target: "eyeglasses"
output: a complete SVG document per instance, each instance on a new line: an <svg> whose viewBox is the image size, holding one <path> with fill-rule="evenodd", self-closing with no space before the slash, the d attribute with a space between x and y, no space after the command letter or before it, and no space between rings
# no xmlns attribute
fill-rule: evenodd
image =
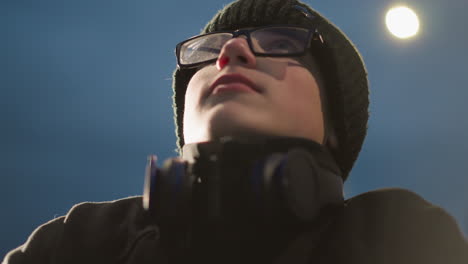
<svg viewBox="0 0 468 264"><path fill-rule="evenodd" d="M176 54L178 66L182 68L190 68L198 66L205 63L210 63L216 61L225 43L231 39L242 35L246 36L250 49L255 56L270 57L287 57L300 56L305 54L313 41L317 40L323 44L323 39L317 30L292 26L268 26L250 29L246 29L231 31L225 31L205 34L193 37L176 45Z"/></svg>

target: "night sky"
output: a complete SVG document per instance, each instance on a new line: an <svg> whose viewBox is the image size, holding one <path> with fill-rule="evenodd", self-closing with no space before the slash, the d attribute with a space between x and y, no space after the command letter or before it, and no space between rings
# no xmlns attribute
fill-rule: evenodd
<svg viewBox="0 0 468 264"><path fill-rule="evenodd" d="M0 230L0 256L23 243L36 227L58 216L64 215L74 204L86 201L105 201L142 194L147 154L155 154L162 160L176 155L171 95L171 79L175 64L174 48L177 43L198 33L214 13L231 1L219 0L191 1L187 0L157 1L142 0L130 1L119 0L41 1L3 0L0 4L1 51L0 62L0 157L1 179L0 206L2 210ZM466 138L468 126L468 66L468 40L466 14L467 0L351 1L338 0L316 1L308 0L309 4L337 24L353 41L361 52L368 69L371 89L371 102L368 135L359 159L345 186L346 197L383 187L400 187L412 190L431 202L444 208L455 217L463 231L468 235L468 142ZM393 38L385 28L384 18L387 8L403 3L417 11L421 21L420 35L408 40Z"/></svg>

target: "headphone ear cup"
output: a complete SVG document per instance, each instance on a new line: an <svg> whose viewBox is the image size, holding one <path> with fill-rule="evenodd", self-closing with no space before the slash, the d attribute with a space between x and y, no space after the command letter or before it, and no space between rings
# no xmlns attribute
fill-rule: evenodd
<svg viewBox="0 0 468 264"><path fill-rule="evenodd" d="M273 176L273 184L279 186L281 196L290 212L301 221L313 221L319 214L321 209L327 205L332 204L338 204L343 202L342 189L342 181L340 176L335 174L330 170L321 167L313 156L306 149L296 148L288 152L277 164Z"/></svg>
<svg viewBox="0 0 468 264"><path fill-rule="evenodd" d="M283 178L282 186L288 206L295 216L304 221L309 221L314 219L318 214L321 206L320 201L320 188L318 185L317 178L319 174L318 166L310 154L301 149L295 149L288 152L281 167Z"/></svg>
<svg viewBox="0 0 468 264"><path fill-rule="evenodd" d="M191 174L187 173L188 163L180 158L173 158L165 161L159 172L159 188L157 188L158 194L155 196L160 200L156 202L157 206L156 219L162 223L173 223L181 221L186 221L190 216L191 209L190 206L194 178Z"/></svg>
<svg viewBox="0 0 468 264"><path fill-rule="evenodd" d="M143 199L143 207L152 214L159 225L168 225L188 220L191 214L190 204L191 200L194 177L191 173L187 173L188 167L188 163L180 158L174 158L166 160L161 168L156 167L156 156L149 156L148 163L146 170L145 183Z"/></svg>

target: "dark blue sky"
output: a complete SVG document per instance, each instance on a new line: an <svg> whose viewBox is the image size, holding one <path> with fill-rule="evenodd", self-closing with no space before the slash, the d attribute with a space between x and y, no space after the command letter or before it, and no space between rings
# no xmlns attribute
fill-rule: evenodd
<svg viewBox="0 0 468 264"><path fill-rule="evenodd" d="M0 255L23 243L36 226L66 213L74 204L85 201L104 201L142 194L144 169L147 155L156 154L162 160L175 155L175 142L171 103L171 76L175 65L174 48L176 43L198 33L212 15L229 1L212 0L196 1L102 0L60 1L48 0L38 1L4 0L0 4L2 38L0 64L0 155L1 181L0 204L2 211L0 230ZM468 127L467 110L468 84L468 40L466 14L467 0L360 1L328 0L308 2L338 25L355 43L361 52L368 68L371 87L371 115L367 140L345 189L347 197L381 187L401 187L410 189L453 214L463 230L468 233L468 142L466 138ZM414 39L403 41L392 38L385 29L384 16L387 8L396 3L406 3L420 14L422 32Z"/></svg>

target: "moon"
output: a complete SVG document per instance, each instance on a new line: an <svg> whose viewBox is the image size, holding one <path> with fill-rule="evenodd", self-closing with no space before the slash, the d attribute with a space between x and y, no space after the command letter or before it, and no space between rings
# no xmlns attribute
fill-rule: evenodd
<svg viewBox="0 0 468 264"><path fill-rule="evenodd" d="M420 24L417 14L411 9L405 6L392 7L387 13L385 21L386 21L386 25L391 34L399 38L404 39L409 38L414 36L418 33Z"/></svg>

